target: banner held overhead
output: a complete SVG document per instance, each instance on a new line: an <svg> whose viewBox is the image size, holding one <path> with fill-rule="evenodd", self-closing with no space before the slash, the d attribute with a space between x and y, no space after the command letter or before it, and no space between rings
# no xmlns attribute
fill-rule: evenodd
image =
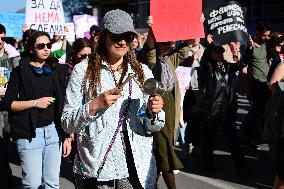
<svg viewBox="0 0 284 189"><path fill-rule="evenodd" d="M25 22L25 14L23 13L10 13L0 12L0 18L1 24L3 24L5 26L6 30L6 36L8 37L12 37L21 38L22 36L22 26Z"/></svg>
<svg viewBox="0 0 284 189"><path fill-rule="evenodd" d="M235 1L230 1L218 6L214 8L212 8L207 11L206 10L205 19L206 27L214 37L214 41L220 44L226 44L230 42L243 41L247 41L248 37L246 22L246 11L244 7L239 3Z"/></svg>
<svg viewBox="0 0 284 189"><path fill-rule="evenodd" d="M189 39L200 38L204 37L204 33L203 24L200 19L202 12L202 0L180 0L176 1L170 0L150 0L150 13L153 18L153 31L157 42L163 42Z"/></svg>

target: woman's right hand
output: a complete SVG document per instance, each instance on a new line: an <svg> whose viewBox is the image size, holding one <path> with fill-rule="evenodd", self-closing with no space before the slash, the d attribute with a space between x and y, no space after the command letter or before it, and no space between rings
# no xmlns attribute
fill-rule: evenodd
<svg viewBox="0 0 284 189"><path fill-rule="evenodd" d="M23 33L27 31L29 29L29 25L25 24L23 24L22 27L22 31Z"/></svg>
<svg viewBox="0 0 284 189"><path fill-rule="evenodd" d="M213 42L213 35L209 34L208 34L206 38L208 44L211 45Z"/></svg>
<svg viewBox="0 0 284 189"><path fill-rule="evenodd" d="M117 88L109 90L101 94L89 103L89 113L91 116L95 115L98 110L102 109L107 108L113 105L121 95L121 90Z"/></svg>
<svg viewBox="0 0 284 189"><path fill-rule="evenodd" d="M249 35L248 40L248 46L250 47L254 47L254 43L255 44L253 40L251 35Z"/></svg>
<svg viewBox="0 0 284 189"><path fill-rule="evenodd" d="M153 17L152 16L148 16L147 23L149 27L152 27L153 25Z"/></svg>
<svg viewBox="0 0 284 189"><path fill-rule="evenodd" d="M48 108L49 105L54 102L54 98L52 97L41 97L43 98L36 99L35 102L35 107L37 108L44 109Z"/></svg>

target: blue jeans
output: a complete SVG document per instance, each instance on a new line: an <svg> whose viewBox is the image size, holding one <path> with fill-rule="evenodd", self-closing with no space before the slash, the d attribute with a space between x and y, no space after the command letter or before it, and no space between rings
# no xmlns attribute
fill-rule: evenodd
<svg viewBox="0 0 284 189"><path fill-rule="evenodd" d="M59 188L59 177L61 161L62 149L62 144L57 131L55 127L54 123L47 126L39 128L36 128L36 137L30 141L27 139L17 139L17 147L21 162L22 172L22 188L37 189L42 185L42 181L45 189L54 188Z"/></svg>

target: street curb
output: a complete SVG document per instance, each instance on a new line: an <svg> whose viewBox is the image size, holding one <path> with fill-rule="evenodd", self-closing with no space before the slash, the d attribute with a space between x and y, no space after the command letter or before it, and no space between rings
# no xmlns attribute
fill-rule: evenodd
<svg viewBox="0 0 284 189"><path fill-rule="evenodd" d="M184 175L193 179L199 180L199 181L210 185L217 188L224 189L240 189L235 187L234 187L225 183L218 179L215 179L203 176L196 175L180 171L179 174L180 174Z"/></svg>

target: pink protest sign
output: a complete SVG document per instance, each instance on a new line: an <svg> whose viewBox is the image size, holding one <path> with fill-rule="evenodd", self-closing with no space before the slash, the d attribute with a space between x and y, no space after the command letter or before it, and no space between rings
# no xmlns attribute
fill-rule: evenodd
<svg viewBox="0 0 284 189"><path fill-rule="evenodd" d="M157 42L163 42L181 40L191 39L196 38L200 38L204 37L203 23L199 21L202 13L202 0L180 0L176 1L170 0L151 0L150 5L150 13L153 18L153 31Z"/></svg>

